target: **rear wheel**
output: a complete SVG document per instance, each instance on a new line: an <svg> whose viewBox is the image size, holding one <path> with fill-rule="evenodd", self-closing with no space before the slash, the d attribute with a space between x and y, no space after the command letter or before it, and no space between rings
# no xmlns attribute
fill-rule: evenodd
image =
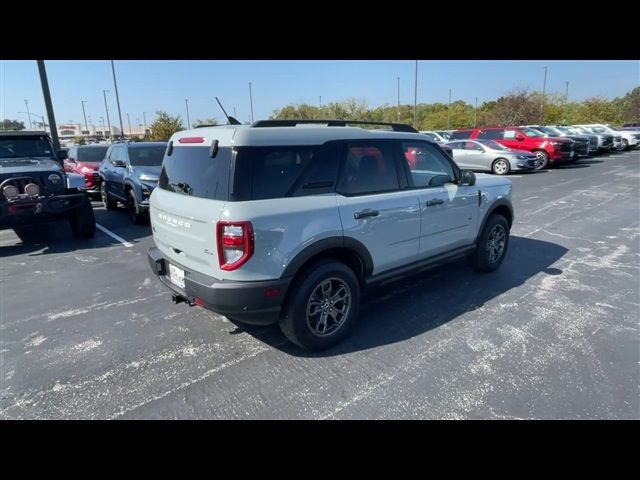
<svg viewBox="0 0 640 480"><path fill-rule="evenodd" d="M94 212L89 198L85 195L81 204L73 210L69 218L69 223L72 231L75 237L80 239L84 239L93 237L95 233L96 227Z"/></svg>
<svg viewBox="0 0 640 480"><path fill-rule="evenodd" d="M510 164L507 160L503 158L499 158L494 161L492 165L492 172L497 175L507 175L510 171Z"/></svg>
<svg viewBox="0 0 640 480"><path fill-rule="evenodd" d="M623 149L621 150L628 150L630 149L628 140L627 139L624 139L622 140L623 144Z"/></svg>
<svg viewBox="0 0 640 480"><path fill-rule="evenodd" d="M311 350L319 350L331 347L344 338L354 326L358 315L360 299L360 288L358 280L353 271L343 263L335 261L328 261L312 265L291 288L295 288L284 307L279 323L282 331L289 340L303 348Z"/></svg>
<svg viewBox="0 0 640 480"><path fill-rule="evenodd" d="M547 152L543 150L539 150L532 152L536 155L538 162L538 166L534 169L539 170L545 169L548 167L549 163L549 157Z"/></svg>
<svg viewBox="0 0 640 480"><path fill-rule="evenodd" d="M107 210L115 210L117 207L117 201L111 199L108 193L106 181L103 181L100 188L101 198L102 202L104 206Z"/></svg>

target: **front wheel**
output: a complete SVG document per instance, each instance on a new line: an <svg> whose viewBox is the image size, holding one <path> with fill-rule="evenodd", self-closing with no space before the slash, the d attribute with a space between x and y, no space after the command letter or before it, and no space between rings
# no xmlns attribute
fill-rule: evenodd
<svg viewBox="0 0 640 480"><path fill-rule="evenodd" d="M538 161L538 164L535 170L540 170L545 169L548 167L549 163L549 157L547 152L543 150L538 150L532 153L534 153L535 154Z"/></svg>
<svg viewBox="0 0 640 480"><path fill-rule="evenodd" d="M509 173L510 171L510 163L505 159L501 158L494 160L492 167L492 172L497 175L505 175Z"/></svg>
<svg viewBox="0 0 640 480"><path fill-rule="evenodd" d="M101 198L102 202L104 206L107 210L115 210L117 207L117 201L111 199L108 193L107 189L107 185L106 181L103 181L100 188Z"/></svg>
<svg viewBox="0 0 640 480"><path fill-rule="evenodd" d="M77 238L82 239L90 238L95 235L96 225L94 213L91 203L88 197L85 195L80 205L72 211L69 219L69 223L74 236Z"/></svg>
<svg viewBox="0 0 640 480"><path fill-rule="evenodd" d="M475 270L482 272L488 272L496 270L502 262L507 252L509 241L509 225L504 216L497 214L492 214L485 224L477 242L475 251L470 257L471 263Z"/></svg>
<svg viewBox="0 0 640 480"><path fill-rule="evenodd" d="M140 207L139 207L135 192L133 189L129 190L130 207L132 210L132 220L134 224L138 225L145 224L148 218L145 212L141 211Z"/></svg>
<svg viewBox="0 0 640 480"><path fill-rule="evenodd" d="M347 335L354 325L358 315L360 299L360 288L358 280L353 271L343 263L335 261L328 261L312 265L290 288L294 289L284 308L279 322L281 330L288 339L302 348L313 350L326 349L336 344Z"/></svg>

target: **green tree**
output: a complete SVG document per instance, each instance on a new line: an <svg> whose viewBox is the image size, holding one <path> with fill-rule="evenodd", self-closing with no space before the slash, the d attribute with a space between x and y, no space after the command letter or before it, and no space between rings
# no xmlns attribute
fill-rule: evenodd
<svg viewBox="0 0 640 480"><path fill-rule="evenodd" d="M150 136L152 140L168 140L174 133L184 129L180 115L173 117L163 111L156 111L157 117L150 127L151 132Z"/></svg>
<svg viewBox="0 0 640 480"><path fill-rule="evenodd" d="M625 123L640 122L640 87L636 87L625 95L622 99L622 121Z"/></svg>
<svg viewBox="0 0 640 480"><path fill-rule="evenodd" d="M80 145L85 145L86 142L84 137L82 136L76 136L74 139L75 144Z"/></svg>
<svg viewBox="0 0 640 480"><path fill-rule="evenodd" d="M613 102L601 97L593 97L584 101L581 106L579 114L579 119L580 123L620 123L622 116L622 112L620 108L616 108Z"/></svg>
<svg viewBox="0 0 640 480"><path fill-rule="evenodd" d="M206 125L208 126L212 126L219 125L219 124L216 118L208 118L204 119L199 119L191 123L193 128L202 126Z"/></svg>
<svg viewBox="0 0 640 480"><path fill-rule="evenodd" d="M16 120L13 120L6 119L2 120L2 130L24 130L25 128L24 122Z"/></svg>

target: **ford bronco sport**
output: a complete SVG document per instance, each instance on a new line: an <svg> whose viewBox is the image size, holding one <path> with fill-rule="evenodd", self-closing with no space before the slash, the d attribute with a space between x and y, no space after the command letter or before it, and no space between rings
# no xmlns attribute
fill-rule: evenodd
<svg viewBox="0 0 640 480"><path fill-rule="evenodd" d="M387 124L393 131L346 126L363 122L329 121L271 121L259 121L250 126L230 125L181 131L173 135L168 143L158 184L150 199L150 215L155 245L148 253L149 265L162 282L174 292L172 300L205 307L236 321L257 324L279 323L284 334L294 343L308 349L323 349L335 344L354 327L363 288L426 269L445 261L467 256L478 271L495 271L507 253L512 222L511 181L460 170L449 156L409 125Z"/></svg>
<svg viewBox="0 0 640 480"><path fill-rule="evenodd" d="M45 132L25 131L0 132L0 229L12 228L17 229L31 225L63 220L68 221L75 238L90 238L95 234L95 217L89 198L80 188L85 186L84 177L73 173L65 173L60 162L64 159L64 151L55 153L49 137Z"/></svg>

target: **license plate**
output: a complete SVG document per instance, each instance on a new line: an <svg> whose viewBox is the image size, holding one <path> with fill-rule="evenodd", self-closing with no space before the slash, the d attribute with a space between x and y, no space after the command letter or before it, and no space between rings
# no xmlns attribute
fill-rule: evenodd
<svg viewBox="0 0 640 480"><path fill-rule="evenodd" d="M185 288L184 277L184 270L181 269L169 263L169 280L177 286L184 289Z"/></svg>

